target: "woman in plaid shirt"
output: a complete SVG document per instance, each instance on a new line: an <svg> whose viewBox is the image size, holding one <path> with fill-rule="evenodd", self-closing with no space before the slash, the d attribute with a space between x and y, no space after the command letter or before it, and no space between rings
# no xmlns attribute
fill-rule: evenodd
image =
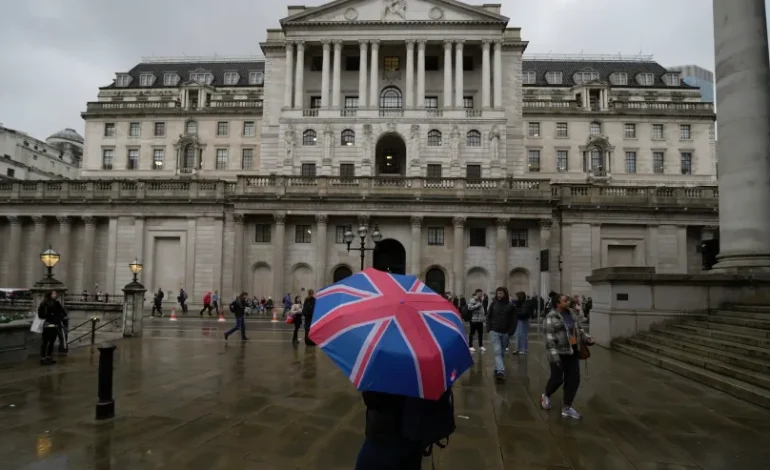
<svg viewBox="0 0 770 470"><path fill-rule="evenodd" d="M572 405L580 383L580 374L578 353L580 341L591 346L595 341L579 327L576 316L569 310L570 297L562 294L558 296L555 307L546 315L545 322L546 346L551 374L544 393L541 397L541 407L548 411L551 407L550 397L564 384L564 398L561 416L565 418L581 419L582 415L575 410Z"/></svg>

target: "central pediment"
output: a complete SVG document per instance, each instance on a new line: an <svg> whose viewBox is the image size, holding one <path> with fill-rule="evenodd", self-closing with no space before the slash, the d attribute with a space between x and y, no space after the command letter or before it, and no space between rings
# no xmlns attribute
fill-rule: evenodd
<svg viewBox="0 0 770 470"><path fill-rule="evenodd" d="M336 0L318 7L308 8L281 20L282 25L322 23L357 23L422 22L478 22L507 24L508 18L488 10L480 6L474 6L455 0Z"/></svg>

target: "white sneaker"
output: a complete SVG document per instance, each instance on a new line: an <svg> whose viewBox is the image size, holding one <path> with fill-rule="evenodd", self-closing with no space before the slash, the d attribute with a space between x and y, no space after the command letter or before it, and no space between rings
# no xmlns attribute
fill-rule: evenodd
<svg viewBox="0 0 770 470"><path fill-rule="evenodd" d="M480 347L480 351L483 352L487 351L486 350L486 348L484 347Z"/></svg>
<svg viewBox="0 0 770 470"><path fill-rule="evenodd" d="M475 352L476 350L475 348L471 346L470 349L469 347L470 352Z"/></svg>
<svg viewBox="0 0 770 470"><path fill-rule="evenodd" d="M551 404L549 396L548 398L545 394L541 394L541 408L545 410L550 410L551 408Z"/></svg>
<svg viewBox="0 0 770 470"><path fill-rule="evenodd" d="M569 418L573 419L578 420L582 419L582 415L578 412L572 407L564 407L561 412L561 416L564 418Z"/></svg>

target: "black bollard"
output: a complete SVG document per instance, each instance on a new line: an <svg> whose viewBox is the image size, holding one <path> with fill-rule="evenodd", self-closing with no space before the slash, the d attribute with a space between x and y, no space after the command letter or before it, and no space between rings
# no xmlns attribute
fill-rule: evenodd
<svg viewBox="0 0 770 470"><path fill-rule="evenodd" d="M99 358L98 381L98 401L96 405L96 420L110 419L114 417L115 405L113 397L113 366L114 352L117 346L109 344L105 344L97 348L100 354Z"/></svg>

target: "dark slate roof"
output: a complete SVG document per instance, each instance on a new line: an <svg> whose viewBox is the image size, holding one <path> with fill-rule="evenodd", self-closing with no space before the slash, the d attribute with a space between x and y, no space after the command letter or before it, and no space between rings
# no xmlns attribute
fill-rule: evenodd
<svg viewBox="0 0 770 470"><path fill-rule="evenodd" d="M615 72L626 72L628 76L628 88L654 88L658 87L669 88L690 89L695 88L682 82L681 86L673 87L666 85L662 77L669 71L658 63L650 61L611 61L603 60L599 61L579 60L566 61L556 60L523 60L522 71L536 71L536 83L523 86L560 87L568 87L575 86L573 79L574 73L581 71L594 71L599 73L599 79L609 83L611 74ZM654 85L649 86L642 86L637 83L635 78L638 73L652 73L655 77ZM547 72L556 72L561 71L563 75L561 85L552 85L548 84L545 77Z"/></svg>
<svg viewBox="0 0 770 470"><path fill-rule="evenodd" d="M199 70L210 72L215 76L211 86L218 87L226 86L253 87L262 85L248 85L249 72L264 72L264 61L258 61L239 61L227 62L223 61L213 62L172 62L164 63L158 62L140 63L132 68L128 73L133 79L129 86L120 88L174 88L164 86L163 75L167 72L176 72L180 77L180 84L188 80L191 72ZM139 82L141 73L152 73L157 77L152 87L140 87ZM238 72L240 76L238 85L224 85L224 72ZM118 88L114 82L102 89Z"/></svg>

